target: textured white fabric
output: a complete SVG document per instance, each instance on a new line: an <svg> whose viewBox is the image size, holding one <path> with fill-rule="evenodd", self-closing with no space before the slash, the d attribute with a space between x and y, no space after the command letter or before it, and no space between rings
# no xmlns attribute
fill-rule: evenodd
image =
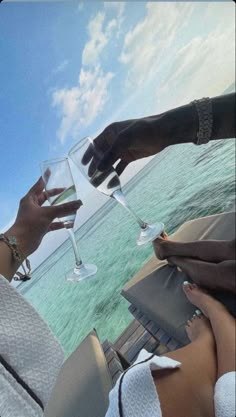
<svg viewBox="0 0 236 417"><path fill-rule="evenodd" d="M42 417L43 413L42 410L28 394L25 389L21 387L10 373L0 364L0 413L1 417Z"/></svg>
<svg viewBox="0 0 236 417"><path fill-rule="evenodd" d="M121 396L123 408L123 417L161 417L162 415L159 399L156 390L151 371L160 369L181 367L180 362L175 361L167 357L160 357L156 356L144 363L139 363L151 357L150 353L143 349L140 353L135 363L139 365L130 368L123 379L121 392ZM119 417L118 398L120 377L112 391L110 392L109 399L109 407L105 417Z"/></svg>
<svg viewBox="0 0 236 417"><path fill-rule="evenodd" d="M215 404L215 417L235 417L236 415L235 394L236 396L236 372L230 372L223 375L217 382L215 388L214 402Z"/></svg>
<svg viewBox="0 0 236 417"><path fill-rule="evenodd" d="M181 363L173 360L167 357L160 357L156 356L146 362L130 368L124 377L122 385L121 394L123 409L123 417L162 417L162 413L158 396L151 371L158 369L173 368L180 367ZM231 372L222 376L216 383L214 399L215 403L215 417L236 417L235 402L235 384L236 372ZM119 413L119 388L121 376L114 387L109 396L109 407L105 417L122 417ZM150 358L150 353L142 349L135 363L136 364Z"/></svg>
<svg viewBox="0 0 236 417"><path fill-rule="evenodd" d="M50 393L63 362L64 354L58 342L47 325L30 304L0 275L0 353L3 358L7 362L38 397L45 406L49 398ZM25 391L14 379L4 367L0 363L0 417L39 417L42 413L38 405L30 397Z"/></svg>

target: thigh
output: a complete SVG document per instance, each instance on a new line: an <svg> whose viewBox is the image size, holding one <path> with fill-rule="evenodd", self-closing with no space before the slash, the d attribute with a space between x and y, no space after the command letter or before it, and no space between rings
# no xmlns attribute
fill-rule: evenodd
<svg viewBox="0 0 236 417"><path fill-rule="evenodd" d="M165 355L182 363L182 368L165 372L159 371L153 372L153 377L161 405L163 417L214 417L214 388L216 381L216 374L217 370L216 361L216 356L214 350L209 351L205 350L198 344L191 343L191 344L183 348Z"/></svg>

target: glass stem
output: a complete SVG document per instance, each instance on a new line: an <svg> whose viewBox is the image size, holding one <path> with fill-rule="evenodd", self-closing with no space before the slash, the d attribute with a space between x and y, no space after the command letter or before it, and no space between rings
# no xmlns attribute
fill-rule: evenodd
<svg viewBox="0 0 236 417"><path fill-rule="evenodd" d="M140 227L140 228L145 229L147 225L147 224L140 219L134 212L127 203L123 193L122 190L116 190L112 195L112 197L126 209L134 218Z"/></svg>
<svg viewBox="0 0 236 417"><path fill-rule="evenodd" d="M69 228L67 229L72 245L72 246L74 253L76 264L77 267L80 267L83 263L79 254L78 248L76 243L75 236L73 229Z"/></svg>

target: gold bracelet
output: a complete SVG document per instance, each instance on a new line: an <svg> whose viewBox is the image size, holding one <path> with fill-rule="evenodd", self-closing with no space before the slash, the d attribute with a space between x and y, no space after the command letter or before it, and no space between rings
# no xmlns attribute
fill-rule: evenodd
<svg viewBox="0 0 236 417"><path fill-rule="evenodd" d="M12 253L14 259L21 264L24 272L24 274L17 272L18 277L20 278L14 277L14 279L19 280L23 280L23 281L27 280L31 278L30 276L31 268L30 262L22 253L19 249L17 243L17 238L13 236L9 236L9 237L4 234L0 234L0 241L4 242L10 249ZM24 259L28 270L28 272L27 273L24 264Z"/></svg>

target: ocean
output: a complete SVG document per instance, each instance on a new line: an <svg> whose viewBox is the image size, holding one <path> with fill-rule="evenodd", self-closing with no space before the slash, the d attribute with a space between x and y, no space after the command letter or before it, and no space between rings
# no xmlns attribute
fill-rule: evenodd
<svg viewBox="0 0 236 417"><path fill-rule="evenodd" d="M91 218L76 231L76 236L83 261L97 264L98 270L96 277L81 283L72 283L65 280L66 271L74 265L73 252L69 241L65 242L32 273L32 281L22 284L19 290L46 321L63 346L68 356L94 327L101 341L108 339L112 343L132 320L132 316L128 311L128 302L119 294L122 288L138 271L153 253L151 244L140 248L135 243L139 231L131 216L112 199L108 199L107 203ZM235 140L215 141L200 147L190 144L170 147L154 158L123 188L128 201L142 219L151 223L162 221L168 234L172 233L185 221L199 217L230 210L234 204L235 192Z"/></svg>

